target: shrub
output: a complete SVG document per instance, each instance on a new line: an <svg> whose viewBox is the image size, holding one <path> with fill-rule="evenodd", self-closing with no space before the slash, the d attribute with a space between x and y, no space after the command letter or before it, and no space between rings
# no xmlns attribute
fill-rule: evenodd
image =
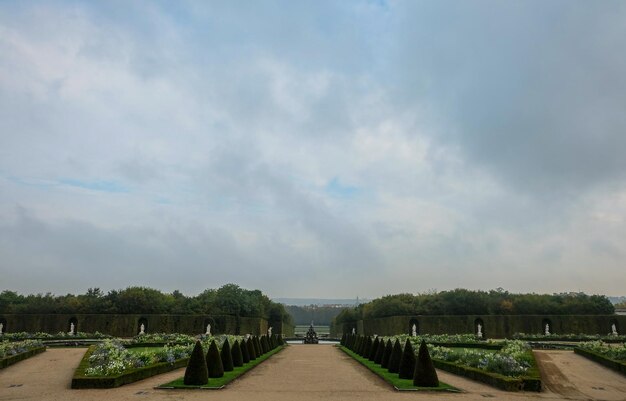
<svg viewBox="0 0 626 401"><path fill-rule="evenodd" d="M242 356L242 360L244 364L245 364L251 361L250 355L248 350L247 339L243 338L240 343L240 348Z"/></svg>
<svg viewBox="0 0 626 401"><path fill-rule="evenodd" d="M356 353L360 355L361 351L361 348L363 344L363 341L361 336L357 336L352 350Z"/></svg>
<svg viewBox="0 0 626 401"><path fill-rule="evenodd" d="M223 345L220 353L223 367L224 372L234 371L234 364L231 352L231 348L229 343L228 338L226 338Z"/></svg>
<svg viewBox="0 0 626 401"><path fill-rule="evenodd" d="M263 355L264 352L263 351L260 344L260 340L258 336L254 336L253 339L253 345L255 349L255 355L258 357L262 355Z"/></svg>
<svg viewBox="0 0 626 401"><path fill-rule="evenodd" d="M236 339L231 349L231 355L234 367L238 367L243 366L243 357L241 348L238 341Z"/></svg>
<svg viewBox="0 0 626 401"><path fill-rule="evenodd" d="M250 361L251 360L255 360L258 356L256 351L256 347L254 346L254 342L253 337L249 337L246 343Z"/></svg>
<svg viewBox="0 0 626 401"><path fill-rule="evenodd" d="M384 339L380 338L375 356L374 361L377 365L382 363L382 359L384 352L386 346L385 345Z"/></svg>
<svg viewBox="0 0 626 401"><path fill-rule="evenodd" d="M381 361L381 367L386 368L388 368L389 363L393 348L393 346L391 340L389 339L386 344L385 346L383 355Z"/></svg>
<svg viewBox="0 0 626 401"><path fill-rule="evenodd" d="M345 346L346 344L346 334L344 333L341 338L340 343L340 345Z"/></svg>
<svg viewBox="0 0 626 401"><path fill-rule="evenodd" d="M399 377L402 379L412 379L414 375L416 360L414 351L410 341L407 339L405 343L404 350L401 358L399 370Z"/></svg>
<svg viewBox="0 0 626 401"><path fill-rule="evenodd" d="M422 340L418 353L414 375L413 382L415 386L426 387L439 387L439 382L438 377L429 353L428 348L424 340Z"/></svg>
<svg viewBox="0 0 626 401"><path fill-rule="evenodd" d="M373 361L375 360L376 355L380 341L378 337L377 337L373 340L372 345L367 356L366 356L368 360Z"/></svg>
<svg viewBox="0 0 626 401"><path fill-rule="evenodd" d="M204 385L208 383L208 371L203 349L200 341L197 341L193 349L185 371L184 380L184 385Z"/></svg>
<svg viewBox="0 0 626 401"><path fill-rule="evenodd" d="M264 335L264 336L261 337L260 341L261 347L263 354L264 354L270 351L270 349L271 349L268 341L268 337Z"/></svg>
<svg viewBox="0 0 626 401"><path fill-rule="evenodd" d="M224 369L221 358L219 350L214 340L213 340L210 345L206 355L206 363L207 365L209 378L218 378L224 376Z"/></svg>
<svg viewBox="0 0 626 401"><path fill-rule="evenodd" d="M361 355L362 357L367 358L369 357L369 354L372 347L372 342L371 337L367 336L365 340L365 345L363 348L363 352Z"/></svg>
<svg viewBox="0 0 626 401"><path fill-rule="evenodd" d="M399 340L396 339L396 341L393 347L388 366L388 371L391 373L397 373L399 372L401 357L402 359L402 348L400 344Z"/></svg>

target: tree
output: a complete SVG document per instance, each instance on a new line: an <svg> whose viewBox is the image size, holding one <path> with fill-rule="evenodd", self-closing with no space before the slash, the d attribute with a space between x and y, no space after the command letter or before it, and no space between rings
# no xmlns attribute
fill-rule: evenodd
<svg viewBox="0 0 626 401"><path fill-rule="evenodd" d="M208 372L209 378L218 378L224 376L224 368L222 362L221 356L218 348L214 340L213 340L210 345L206 355L206 361Z"/></svg>
<svg viewBox="0 0 626 401"><path fill-rule="evenodd" d="M235 340L231 349L231 355L233 366L234 367L238 367L243 366L243 357L242 353L241 348L238 341L236 340Z"/></svg>
<svg viewBox="0 0 626 401"><path fill-rule="evenodd" d="M429 354L428 348L424 340L422 340L419 350L413 380L414 385L420 387L439 387L439 382L437 374L431 358Z"/></svg>
<svg viewBox="0 0 626 401"><path fill-rule="evenodd" d="M391 340L387 340L387 341L381 361L381 367L386 368L388 368L390 359L392 353L393 347Z"/></svg>
<svg viewBox="0 0 626 401"><path fill-rule="evenodd" d="M229 343L228 338L226 338L220 352L223 368L224 372L234 371L234 362L232 357L231 348Z"/></svg>
<svg viewBox="0 0 626 401"><path fill-rule="evenodd" d="M416 360L415 355L413 348L409 339L407 339L404 348L400 362L399 371L399 378L404 379L412 379L414 376Z"/></svg>
<svg viewBox="0 0 626 401"><path fill-rule="evenodd" d="M204 385L208 383L208 371L203 349L200 341L197 341L190 356L187 367L185 371L184 380L184 385Z"/></svg>
<svg viewBox="0 0 626 401"><path fill-rule="evenodd" d="M388 368L388 373L397 373L399 372L401 357L402 359L402 347L398 339L396 339L392 351L389 361Z"/></svg>

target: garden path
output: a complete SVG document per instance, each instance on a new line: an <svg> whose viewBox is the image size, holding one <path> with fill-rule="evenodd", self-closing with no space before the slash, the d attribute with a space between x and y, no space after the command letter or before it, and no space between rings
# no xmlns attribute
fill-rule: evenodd
<svg viewBox="0 0 626 401"><path fill-rule="evenodd" d="M554 390L541 393L508 393L453 375L439 371L440 379L465 391L461 393L430 393L396 392L375 375L332 345L293 345L274 356L223 390L218 391L200 390L155 390L156 386L184 375L184 369L179 370L114 389L100 390L73 390L69 388L73 373L86 349L53 349L0 371L0 401L25 400L93 401L142 400L156 401L160 400L279 401L320 401L325 400L384 401L453 400L460 401L493 398L500 400L542 400L570 398L577 399L579 394L565 395ZM575 355L577 360L565 364L570 355L542 352L537 353L544 367L550 361L572 382L576 382L578 391L588 399L626 399L626 378L610 376L613 372ZM606 389L589 392L578 383L599 383ZM572 364L581 364L585 366L582 373L572 368ZM550 359L543 357L545 353ZM614 396L621 393L620 398ZM591 372L591 377L585 372Z"/></svg>
<svg viewBox="0 0 626 401"><path fill-rule="evenodd" d="M542 350L534 352L542 373L542 381L547 391L560 395L565 398L575 400L626 400L626 377L572 352L559 350L549 351Z"/></svg>

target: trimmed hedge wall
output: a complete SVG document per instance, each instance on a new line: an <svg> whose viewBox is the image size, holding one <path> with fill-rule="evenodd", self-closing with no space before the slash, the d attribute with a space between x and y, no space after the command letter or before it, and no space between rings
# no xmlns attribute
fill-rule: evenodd
<svg viewBox="0 0 626 401"><path fill-rule="evenodd" d="M46 346L35 348L25 352L0 359L0 369L3 369L9 366L26 359L46 351Z"/></svg>
<svg viewBox="0 0 626 401"><path fill-rule="evenodd" d="M575 353L587 358L602 365L619 373L626 376L626 363L607 358L600 354L587 350L580 348L575 348L574 351Z"/></svg>
<svg viewBox="0 0 626 401"><path fill-rule="evenodd" d="M550 320L550 332L555 333L577 333L596 335L605 335L611 331L611 322L616 321L619 327L626 327L626 316L619 315L479 315L444 316L395 316L357 321L334 325L332 337L340 337L342 333L351 333L352 327L356 327L356 333L362 335L380 335L384 336L402 334L410 334L410 321L417 321L419 329L418 334L459 334L476 333L475 322L480 318L483 332L487 338L510 338L516 333L543 333L545 329L543 325L544 320Z"/></svg>
<svg viewBox="0 0 626 401"><path fill-rule="evenodd" d="M148 378L160 374L181 368L186 367L188 362L188 358L179 359L172 363L164 362L131 370L116 376L99 377L95 376L85 376L84 371L89 365L89 359L96 346L91 346L84 355L73 377L71 384L71 389L113 388Z"/></svg>
<svg viewBox="0 0 626 401"><path fill-rule="evenodd" d="M268 323L264 318L240 317L228 315L138 315L110 314L8 314L3 316L12 332L44 332L52 334L68 331L70 319L75 318L81 332L99 332L118 337L131 337L137 335L139 331L140 322L145 320L146 332L150 333L163 332L196 335L206 332L207 320L211 325L212 334L245 334L249 333L254 335L265 334L268 328ZM273 333L282 334L280 330L290 330L290 326L274 324Z"/></svg>

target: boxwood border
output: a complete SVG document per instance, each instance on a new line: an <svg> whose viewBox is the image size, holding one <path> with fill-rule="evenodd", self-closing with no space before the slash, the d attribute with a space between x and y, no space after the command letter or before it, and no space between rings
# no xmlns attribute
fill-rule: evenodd
<svg viewBox="0 0 626 401"><path fill-rule="evenodd" d="M604 366L621 374L626 376L626 362L622 362L612 359L606 357L598 353L577 347L573 350L577 354L587 358Z"/></svg>
<svg viewBox="0 0 626 401"><path fill-rule="evenodd" d="M46 351L46 346L37 347L21 353L0 359L0 369L3 369L16 363Z"/></svg>
<svg viewBox="0 0 626 401"><path fill-rule="evenodd" d="M83 357L76 370L72 379L71 388L74 389L114 388L141 380L160 374L169 372L187 366L188 358L178 359L172 363L164 362L130 370L115 376L86 376L84 372L89 367L89 358L94 351L96 346L90 346Z"/></svg>
<svg viewBox="0 0 626 401"><path fill-rule="evenodd" d="M437 359L432 359L435 367L448 372L459 375L464 376L473 380L481 382L506 391L530 391L541 392L542 385L539 371L532 351L528 351L533 357L533 362L526 375L519 377L510 377L495 373L485 371L480 369Z"/></svg>

